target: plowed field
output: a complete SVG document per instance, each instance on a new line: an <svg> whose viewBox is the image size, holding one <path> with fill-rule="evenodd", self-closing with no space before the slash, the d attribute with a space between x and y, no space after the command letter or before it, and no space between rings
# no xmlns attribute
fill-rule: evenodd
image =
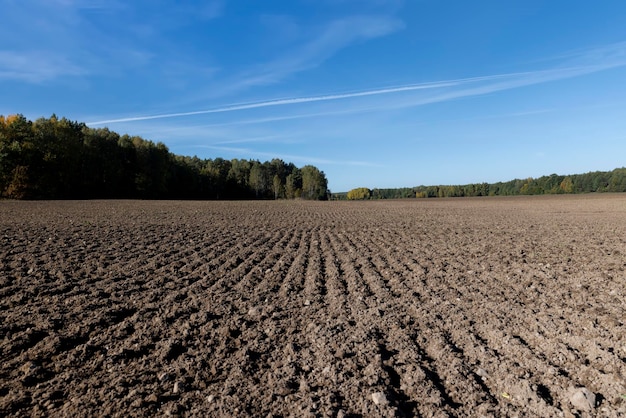
<svg viewBox="0 0 626 418"><path fill-rule="evenodd" d="M358 202L171 202L109 201L61 202L0 202L0 415L31 416L362 416L626 416L626 195L567 196Z"/></svg>

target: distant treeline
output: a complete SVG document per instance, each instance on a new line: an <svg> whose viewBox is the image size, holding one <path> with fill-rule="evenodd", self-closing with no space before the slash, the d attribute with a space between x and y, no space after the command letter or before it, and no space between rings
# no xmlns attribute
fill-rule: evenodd
<svg viewBox="0 0 626 418"><path fill-rule="evenodd" d="M209 159L175 155L162 143L154 143L137 136L120 135L105 128L93 129L84 124L53 116L31 122L21 115L0 116L0 197L18 199L62 199L107 198L176 199L328 199L326 174L309 164L301 168L276 158L268 162L233 159L229 161L221 158Z"/></svg>
<svg viewBox="0 0 626 418"><path fill-rule="evenodd" d="M600 171L571 175L561 175L553 174L537 178L517 179L506 182L491 183L476 183L464 185L421 186L410 188L368 189L363 187L350 190L346 193L333 193L333 199L348 199L352 200L369 199L390 199L413 198L448 197L497 196L559 194L599 192L626 192L626 168L617 168L612 171L604 172Z"/></svg>

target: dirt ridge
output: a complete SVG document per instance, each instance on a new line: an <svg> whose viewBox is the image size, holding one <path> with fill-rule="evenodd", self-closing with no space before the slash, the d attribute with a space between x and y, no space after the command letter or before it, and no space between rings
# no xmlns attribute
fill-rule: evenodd
<svg viewBox="0 0 626 418"><path fill-rule="evenodd" d="M369 202L281 202L80 201L30 202L0 201L0 416L140 416L160 414L186 416L324 416L351 417L578 416L616 417L626 415L626 194Z"/></svg>

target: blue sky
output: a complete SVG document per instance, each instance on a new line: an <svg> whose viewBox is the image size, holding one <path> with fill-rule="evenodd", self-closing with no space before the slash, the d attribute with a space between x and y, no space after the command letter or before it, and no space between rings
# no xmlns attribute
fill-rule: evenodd
<svg viewBox="0 0 626 418"><path fill-rule="evenodd" d="M173 153L209 158L282 159L300 166L311 163L326 172L332 192L345 191L355 187L407 187L425 184L458 184L603 170L626 166L626 2L575 0L474 1L418 0L167 1L159 0L0 0L0 114L21 113L32 120L52 114L165 143Z"/></svg>

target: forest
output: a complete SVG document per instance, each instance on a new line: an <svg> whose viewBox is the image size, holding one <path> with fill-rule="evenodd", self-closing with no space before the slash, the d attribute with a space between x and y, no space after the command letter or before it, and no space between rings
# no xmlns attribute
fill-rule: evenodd
<svg viewBox="0 0 626 418"><path fill-rule="evenodd" d="M122 198L157 199L296 199L326 200L329 196L326 175L316 167L309 165L300 168L279 159L264 162L239 159L226 160L221 158L212 159L175 155L162 143L155 143L137 136L121 135L106 128L92 129L84 124L53 115L49 118L40 118L32 122L20 114L0 117L0 198L21 199L99 199Z"/></svg>
<svg viewBox="0 0 626 418"><path fill-rule="evenodd" d="M333 199L341 200L388 199L417 198L451 197L502 196L523 195L564 194L600 192L626 192L626 168L622 167L609 171L598 171L581 174L565 175L553 174L537 178L515 179L507 182L487 183L475 183L464 185L419 186L411 188L370 189L363 187L353 189L346 193L333 193Z"/></svg>
<svg viewBox="0 0 626 418"><path fill-rule="evenodd" d="M602 192L626 192L626 168L569 175L553 174L536 178L516 179L505 182L458 185L418 186L410 188L356 188L344 193L330 193L324 172L309 164L301 168L276 158L268 161L237 159L203 159L172 154L164 143L155 143L137 136L121 135L106 128L90 128L85 124L54 116L31 121L20 114L0 117L0 198L21 199L99 199L122 198L157 199L296 199L325 200L330 198L338 200L389 199L415 198L530 195Z"/></svg>

